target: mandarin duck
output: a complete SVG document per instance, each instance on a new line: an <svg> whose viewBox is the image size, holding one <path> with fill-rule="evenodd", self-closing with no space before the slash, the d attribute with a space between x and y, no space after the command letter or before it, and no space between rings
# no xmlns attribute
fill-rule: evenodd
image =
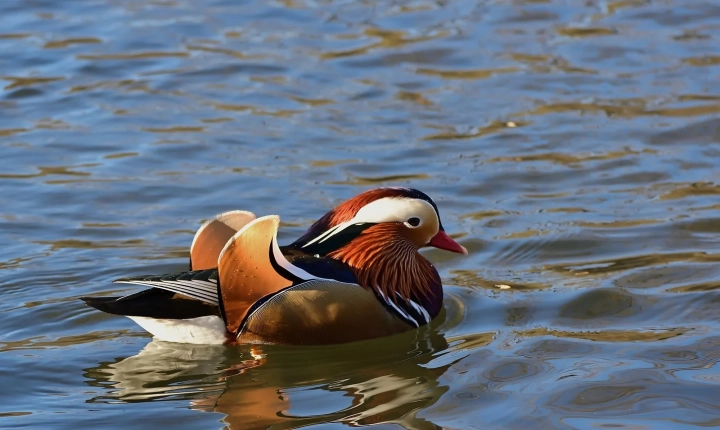
<svg viewBox="0 0 720 430"><path fill-rule="evenodd" d="M129 317L158 339L173 342L214 344L229 343L322 344L353 342L401 333L427 324L441 312L443 297L442 283L436 268L417 251L426 245L467 255L467 250L446 233L441 223L437 206L424 192L408 188L375 188L362 193L344 202L320 218L297 240L286 246L278 246L277 239L280 217L273 215L258 218L246 211L225 212L204 223L196 233L190 248L190 271L175 274L121 278L113 282L144 285L152 288L121 297L83 297L86 304L107 313Z"/></svg>

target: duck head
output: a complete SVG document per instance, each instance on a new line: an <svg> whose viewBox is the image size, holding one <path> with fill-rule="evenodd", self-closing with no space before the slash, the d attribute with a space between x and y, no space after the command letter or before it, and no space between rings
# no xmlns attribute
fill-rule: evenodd
<svg viewBox="0 0 720 430"><path fill-rule="evenodd" d="M442 225L437 206L429 196L419 190L408 188L375 188L360 194L348 200L329 212L312 225L304 235L291 245L308 253L340 260L352 269L363 287L373 289L388 302L396 303L401 299L421 302L431 314L439 312L442 301L442 285L436 269L418 252L422 247L429 246L467 255L467 250L448 236Z"/></svg>

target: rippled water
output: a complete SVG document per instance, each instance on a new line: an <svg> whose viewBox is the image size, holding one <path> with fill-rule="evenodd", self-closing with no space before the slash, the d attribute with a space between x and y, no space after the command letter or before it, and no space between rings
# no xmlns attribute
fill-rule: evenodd
<svg viewBox="0 0 720 430"><path fill-rule="evenodd" d="M80 1L6 0L0 3L0 262L0 428L111 428L168 425L178 428L334 428L379 424L379 428L683 428L720 426L720 93L720 4L713 0L343 1ZM184 346L154 341L133 322L86 308L77 297L134 292L134 286L110 284L118 276L184 270L194 229L217 212L236 208L283 216L282 242L290 241L335 203L379 184L408 185L424 190L438 201L446 228L471 252L469 258L428 250L446 284L445 313L429 327L388 339L325 348Z"/></svg>

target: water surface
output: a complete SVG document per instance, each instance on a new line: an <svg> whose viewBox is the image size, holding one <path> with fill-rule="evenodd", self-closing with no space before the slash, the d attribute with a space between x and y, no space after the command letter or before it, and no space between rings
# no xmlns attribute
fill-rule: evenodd
<svg viewBox="0 0 720 430"><path fill-rule="evenodd" d="M0 2L0 262L0 428L42 428L290 428L334 429L375 424L382 429L691 428L720 426L720 146L720 4L713 0L617 1L225 1L6 1ZM194 230L216 213L235 208L282 215L281 242L291 241L328 209L363 190L378 185L414 186L437 201L447 230L472 252L469 257L427 250L446 283L445 311L428 327L388 339L329 347L227 347L180 345L154 341L130 320L96 312L78 301L80 296L122 294L138 289L109 282L123 276L184 270Z"/></svg>

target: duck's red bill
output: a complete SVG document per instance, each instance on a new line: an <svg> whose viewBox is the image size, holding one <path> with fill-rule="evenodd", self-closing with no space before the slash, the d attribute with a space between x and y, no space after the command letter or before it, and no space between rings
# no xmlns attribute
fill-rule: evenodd
<svg viewBox="0 0 720 430"><path fill-rule="evenodd" d="M460 253L468 256L468 252L466 248L456 242L448 235L444 231L440 230L431 240L427 245L452 252Z"/></svg>

